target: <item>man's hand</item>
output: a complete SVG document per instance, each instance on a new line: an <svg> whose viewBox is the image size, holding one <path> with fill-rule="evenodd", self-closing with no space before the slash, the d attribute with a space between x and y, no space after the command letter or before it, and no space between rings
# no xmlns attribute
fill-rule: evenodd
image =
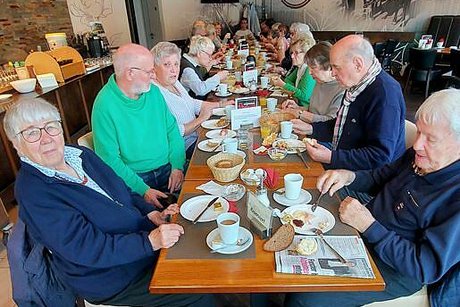
<svg viewBox="0 0 460 307"><path fill-rule="evenodd" d="M313 160L322 163L331 163L332 151L328 148L321 144L317 143L313 146L308 143L306 143L306 148L308 153L312 159Z"/></svg>
<svg viewBox="0 0 460 307"><path fill-rule="evenodd" d="M351 171L347 170L339 169L341 170L328 170L319 176L317 182L317 188L321 193L325 193L329 192L330 197L331 196L342 187L350 185L354 181L356 177L355 173Z"/></svg>
<svg viewBox="0 0 460 307"><path fill-rule="evenodd" d="M170 192L171 193L175 191L180 189L181 186L184 179L184 176L182 170L177 169L173 169L175 170L172 170L170 175L168 184L168 188Z"/></svg>
<svg viewBox="0 0 460 307"><path fill-rule="evenodd" d="M147 215L151 222L158 226L162 224L164 224L168 223L168 217L178 213L179 212L179 208L177 204L172 204L165 209L166 210L160 211L153 211L151 212Z"/></svg>
<svg viewBox="0 0 460 307"><path fill-rule="evenodd" d="M298 134L304 135L308 135L312 134L313 130L313 128L311 124L306 123L303 121L299 119L292 119L291 121L293 124L293 131Z"/></svg>
<svg viewBox="0 0 460 307"><path fill-rule="evenodd" d="M148 235L153 250L157 250L163 248L169 248L173 246L179 239L182 234L184 234L184 230L183 227L177 224L162 224L157 228L150 232L149 237Z"/></svg>
<svg viewBox="0 0 460 307"><path fill-rule="evenodd" d="M367 208L364 206L357 200L351 197L347 197L341 202L339 209L339 215L342 222L349 225L357 230L362 233L368 229L375 221L375 219Z"/></svg>
<svg viewBox="0 0 460 307"><path fill-rule="evenodd" d="M145 192L144 197L145 201L152 204L158 208L164 208L158 200L158 198L165 198L168 196L160 191L150 188Z"/></svg>

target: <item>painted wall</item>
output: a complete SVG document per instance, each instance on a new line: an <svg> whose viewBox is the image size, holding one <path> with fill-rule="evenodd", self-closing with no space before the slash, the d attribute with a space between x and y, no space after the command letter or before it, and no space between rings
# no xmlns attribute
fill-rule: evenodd
<svg viewBox="0 0 460 307"><path fill-rule="evenodd" d="M83 33L90 30L89 23L91 21L101 21L103 25L108 39L111 46L119 46L123 44L131 42L129 26L125 4L125 1L121 0L94 0L90 1L86 0L67 0L68 6L68 10L73 28L74 33Z"/></svg>

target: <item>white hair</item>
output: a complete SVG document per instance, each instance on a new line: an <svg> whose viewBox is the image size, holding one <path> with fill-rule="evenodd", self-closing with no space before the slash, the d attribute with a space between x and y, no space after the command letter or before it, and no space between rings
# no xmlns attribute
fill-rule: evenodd
<svg viewBox="0 0 460 307"><path fill-rule="evenodd" d="M290 31L295 33L294 37L291 39L295 40L301 37L309 36L310 38L314 39L313 35L310 29L309 25L302 23L292 23L290 27Z"/></svg>
<svg viewBox="0 0 460 307"><path fill-rule="evenodd" d="M189 50L189 54L192 56L197 56L197 54L201 51L205 51L206 49L210 49L214 50L215 47L214 44L210 38L201 36L197 35L199 36L192 36Z"/></svg>
<svg viewBox="0 0 460 307"><path fill-rule="evenodd" d="M416 121L420 120L426 124L433 125L443 122L447 122L450 129L457 139L460 140L460 90L452 88L439 91L434 93L427 98L419 108L416 113L415 117Z"/></svg>
<svg viewBox="0 0 460 307"><path fill-rule="evenodd" d="M177 55L180 60L181 55L181 51L179 47L173 43L167 42L159 42L149 51L153 54L154 65L157 66L161 64L161 63L164 58L173 55Z"/></svg>
<svg viewBox="0 0 460 307"><path fill-rule="evenodd" d="M57 108L42 98L35 98L33 99L22 100L15 104L6 111L3 124L4 125L4 129L9 140L12 141L17 137L22 129L27 126L37 122L41 122L57 120L61 120L59 112Z"/></svg>

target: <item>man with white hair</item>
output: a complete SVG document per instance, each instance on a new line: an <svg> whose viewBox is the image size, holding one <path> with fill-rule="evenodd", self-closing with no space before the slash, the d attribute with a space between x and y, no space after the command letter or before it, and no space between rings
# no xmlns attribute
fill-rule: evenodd
<svg viewBox="0 0 460 307"><path fill-rule="evenodd" d="M401 158L394 162L378 169L354 172L347 170L328 170L318 178L317 187L322 192L331 194L345 186L375 194L375 198L365 206L351 196L342 201L339 210L340 219L360 232L370 250L386 284L385 292L343 292L323 294L319 293L297 293L288 295L286 306L328 306L328 304L338 304L342 307L349 306L359 306L376 301L381 301L409 295L419 290L425 284L429 285L439 281L447 274L458 273L458 265L460 261L460 176L460 90L448 89L433 94L422 104L416 114L417 135L413 148L407 150ZM458 306L459 302L450 301L449 305Z"/></svg>
<svg viewBox="0 0 460 307"><path fill-rule="evenodd" d="M92 117L93 134L95 151L126 183L132 191L144 197L144 199L158 207L163 208L158 199L168 197L163 192L173 192L179 190L184 179L183 170L185 159L185 150L184 141L180 134L174 117L169 110L161 93L157 86L153 85L154 67L153 57L149 50L142 46L134 44L127 44L119 48L114 56L113 62L115 73L97 95L93 108Z"/></svg>
<svg viewBox="0 0 460 307"><path fill-rule="evenodd" d="M332 143L332 148L319 144L313 146L307 145L308 152L313 160L323 163L326 168L331 169L344 168L352 170L360 170L373 169L395 160L401 156L405 149L405 103L399 83L383 70L374 55L371 44L360 36L356 35L351 35L342 39L332 46L330 60L333 75L336 79L346 90L336 119L318 123L308 124L299 119L293 119L295 132L311 135L320 141Z"/></svg>

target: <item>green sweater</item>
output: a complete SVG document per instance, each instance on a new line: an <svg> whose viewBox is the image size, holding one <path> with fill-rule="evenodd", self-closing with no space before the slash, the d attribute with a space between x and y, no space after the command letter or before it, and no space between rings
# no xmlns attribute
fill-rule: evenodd
<svg viewBox="0 0 460 307"><path fill-rule="evenodd" d="M297 88L295 85L299 68L295 67L286 77L284 81L285 81L284 89L293 92L293 96L298 99L300 106L308 107L313 90L315 86L316 82L311 75L308 68L305 71L299 82Z"/></svg>
<svg viewBox="0 0 460 307"><path fill-rule="evenodd" d="M137 100L131 99L122 93L115 81L115 75L112 75L107 83L98 94L93 107L92 118L93 139L95 151L126 183L132 190L141 195L145 193L149 187L137 174L150 171L168 163L172 164L172 169L182 169L185 162L185 148L183 139L180 134L174 117L170 112L158 87L152 84L149 92L142 94Z"/></svg>

